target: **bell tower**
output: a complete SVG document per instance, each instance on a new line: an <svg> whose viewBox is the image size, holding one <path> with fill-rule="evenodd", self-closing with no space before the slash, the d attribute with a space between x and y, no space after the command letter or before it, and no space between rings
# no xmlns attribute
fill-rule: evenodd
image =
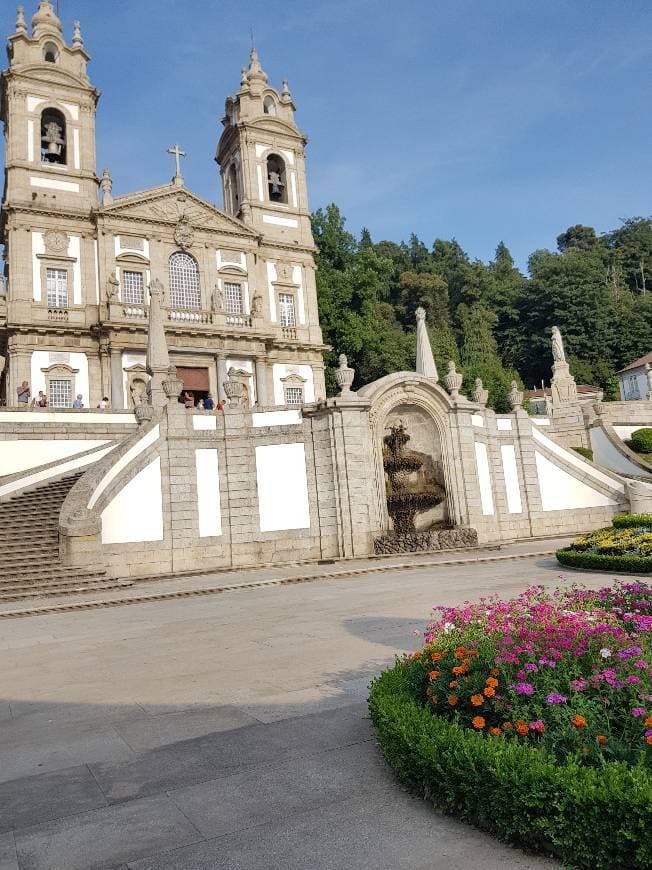
<svg viewBox="0 0 652 870"><path fill-rule="evenodd" d="M308 139L297 127L294 119L295 107L286 80L280 92L271 87L254 48L251 52L249 68L243 67L239 92L226 100L225 116L222 120L224 129L217 148L216 159L221 171L225 210L258 231L268 240L313 247L307 192L304 149Z"/></svg>
<svg viewBox="0 0 652 870"><path fill-rule="evenodd" d="M90 58L84 47L79 22L75 22L70 46L64 37L61 25L50 0L41 0L31 22L31 36L26 23L23 8L19 5L14 33L8 39L9 68L3 72L0 82L0 118L4 122L6 142L3 207L30 202L34 207L65 208L87 211L98 202L98 182L95 171L95 116L99 93L90 83L87 73L87 64Z"/></svg>

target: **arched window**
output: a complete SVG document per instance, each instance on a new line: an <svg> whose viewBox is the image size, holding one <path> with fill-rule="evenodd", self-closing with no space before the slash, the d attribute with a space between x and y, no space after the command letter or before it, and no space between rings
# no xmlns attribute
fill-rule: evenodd
<svg viewBox="0 0 652 870"><path fill-rule="evenodd" d="M43 57L44 61L51 63L57 63L59 56L59 52L58 48L56 44L52 42L46 42L43 47Z"/></svg>
<svg viewBox="0 0 652 870"><path fill-rule="evenodd" d="M240 208L240 201L237 170L234 162L230 166L228 174L229 184L229 194L231 210L232 214L236 215Z"/></svg>
<svg viewBox="0 0 652 870"><path fill-rule="evenodd" d="M273 202L277 202L288 203L285 164L282 158L275 154L271 154L267 159L267 172L269 199Z"/></svg>
<svg viewBox="0 0 652 870"><path fill-rule="evenodd" d="M263 109L264 113L272 116L276 116L276 105L273 97L269 95L265 97L263 104Z"/></svg>
<svg viewBox="0 0 652 870"><path fill-rule="evenodd" d="M67 161L66 134L66 121L64 116L58 109L48 108L41 113L41 157L43 162L65 165Z"/></svg>
<svg viewBox="0 0 652 870"><path fill-rule="evenodd" d="M198 265L195 259L190 255L184 252L176 252L169 258L169 271L171 302L172 308L201 309L201 300Z"/></svg>

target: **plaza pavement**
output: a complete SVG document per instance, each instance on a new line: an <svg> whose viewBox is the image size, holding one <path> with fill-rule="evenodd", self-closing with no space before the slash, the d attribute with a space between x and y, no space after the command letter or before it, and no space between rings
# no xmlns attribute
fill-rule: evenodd
<svg viewBox="0 0 652 870"><path fill-rule="evenodd" d="M559 584L560 566L549 556L510 561L430 566L293 585L247 589L236 595L210 595L0 621L0 870L71 870L97 868L144 870L308 870L382 870L431 868L501 870L555 867L553 862L514 850L432 809L400 788L383 762L367 718L365 701L368 682L400 652L420 643L413 632L422 628L433 605L457 603L494 592L510 596L534 582ZM602 586L611 577L570 572L568 578Z"/></svg>

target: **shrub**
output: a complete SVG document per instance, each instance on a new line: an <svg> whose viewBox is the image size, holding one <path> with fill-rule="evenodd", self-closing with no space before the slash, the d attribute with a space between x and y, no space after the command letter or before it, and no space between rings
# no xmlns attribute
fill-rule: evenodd
<svg viewBox="0 0 652 870"><path fill-rule="evenodd" d="M563 565L574 568L636 574L647 576L652 576L652 557L629 555L607 555L591 552L575 550L571 547L558 550L556 554L557 560Z"/></svg>
<svg viewBox="0 0 652 870"><path fill-rule="evenodd" d="M572 758L562 765L526 744L474 732L432 714L412 697L408 676L409 666L401 662L372 683L368 706L385 758L403 783L442 810L514 844L550 852L571 865L594 870L641 870L652 866L652 845L649 835L652 824L652 777L644 767L628 768L623 762L610 762L598 769L580 764Z"/></svg>
<svg viewBox="0 0 652 870"><path fill-rule="evenodd" d="M548 851L580 868L640 868L652 866L652 688L650 637L652 630L652 587L632 582L597 591L575 588L550 595L537 586L512 601L485 600L458 608L438 608L424 636L425 646L373 682L369 708L386 757L402 781L443 809L511 841Z"/></svg>
<svg viewBox="0 0 652 870"><path fill-rule="evenodd" d="M648 454L652 453L652 428L642 428L633 432L630 439L632 448L635 452L643 454Z"/></svg>
<svg viewBox="0 0 652 870"><path fill-rule="evenodd" d="M589 448L580 446L576 447L573 447L573 450L585 458L591 461L593 460L593 451Z"/></svg>
<svg viewBox="0 0 652 870"><path fill-rule="evenodd" d="M652 514L625 514L614 517L612 524L614 528L621 528L641 526L647 526L652 528Z"/></svg>

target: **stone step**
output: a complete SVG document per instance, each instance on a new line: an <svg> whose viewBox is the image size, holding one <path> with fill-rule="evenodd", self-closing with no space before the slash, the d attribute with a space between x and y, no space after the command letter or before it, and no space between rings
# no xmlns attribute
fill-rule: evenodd
<svg viewBox="0 0 652 870"><path fill-rule="evenodd" d="M71 582L75 582L81 578L88 581L99 582L103 582L111 578L107 578L104 570L95 570L87 571L71 568L66 571L53 577L45 582L40 578L7 580L0 581L0 592L5 593L11 593L22 590L31 591L37 588L56 588L62 585L66 585ZM121 580L120 582L127 582L131 583L132 581Z"/></svg>
<svg viewBox="0 0 652 870"><path fill-rule="evenodd" d="M2 581L0 581L0 588L4 588L5 584L26 583L46 584L52 581L59 580L76 572L68 566L55 566L44 570L23 569L12 570L6 573ZM86 576L104 576L105 572L101 569L91 570L81 572Z"/></svg>
<svg viewBox="0 0 652 870"><path fill-rule="evenodd" d="M59 561L59 551L55 548L45 550L39 549L39 560L36 564L33 557L18 557L12 558L6 557L4 553L0 555L0 573L5 574L19 570L43 570L43 566L49 566Z"/></svg>
<svg viewBox="0 0 652 870"><path fill-rule="evenodd" d="M0 592L0 601L14 601L79 594L132 587L133 583L117 580L94 581L80 577L79 580L72 580L68 583L54 587L50 586L11 593Z"/></svg>

